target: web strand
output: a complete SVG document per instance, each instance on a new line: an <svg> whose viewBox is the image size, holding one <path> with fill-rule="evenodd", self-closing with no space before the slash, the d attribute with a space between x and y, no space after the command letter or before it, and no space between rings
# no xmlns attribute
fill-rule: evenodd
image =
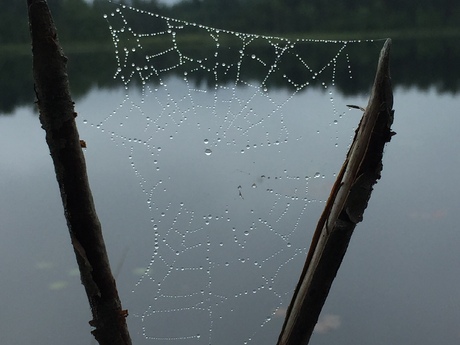
<svg viewBox="0 0 460 345"><path fill-rule="evenodd" d="M218 29L165 17L126 6L120 5L106 17L111 32L118 66L113 77L121 82L124 96L117 108L109 114L85 122L103 132L124 153L137 181L151 223L147 240L151 249L142 274L134 284L133 290L138 308L134 312L145 339L154 343L184 344L261 344L276 338L308 247L308 240L333 178L357 123L344 117L346 108L338 105L335 98L337 72L352 77L349 46L363 44L359 41L291 39L242 33ZM146 16L151 27L136 27L136 22L127 19ZM339 136L338 123L347 124L349 131Z"/></svg>

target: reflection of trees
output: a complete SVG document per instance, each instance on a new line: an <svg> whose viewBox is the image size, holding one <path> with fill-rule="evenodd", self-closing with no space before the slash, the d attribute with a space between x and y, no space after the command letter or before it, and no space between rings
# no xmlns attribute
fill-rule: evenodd
<svg viewBox="0 0 460 345"><path fill-rule="evenodd" d="M31 56L24 55L16 56L6 56L0 55L0 68L1 72L0 83L0 113L8 113L13 111L18 106L26 104L32 104L34 97L33 89L31 88L32 82L32 60Z"/></svg>
<svg viewBox="0 0 460 345"><path fill-rule="evenodd" d="M427 89L434 86L439 92L459 93L460 89L460 73L459 69L460 49L460 45L458 45L458 38L454 37L449 39L403 40L395 41L393 52L392 73L395 84L407 87L415 86L421 89Z"/></svg>
<svg viewBox="0 0 460 345"><path fill-rule="evenodd" d="M460 89L459 67L457 62L460 56L460 47L455 39L435 40L428 40L394 41L391 66L394 86L426 88L433 87L442 92L457 93ZM119 80L112 78L117 66L113 51L106 52L70 54L68 64L72 93L75 98L85 95L92 87L111 88L119 87ZM0 65L2 69L2 78L0 78L0 113L8 113L13 111L15 107L27 104L33 104L34 96L30 82L32 78L31 71L31 58L26 55L16 55L0 55ZM349 44L346 49L350 57L353 78L349 79L349 72L343 55L339 58L336 70L335 83L340 93L351 95L367 92L373 79L373 74L380 45L377 41L373 50L366 44ZM210 57L200 65L213 69L217 61L231 67L226 69L221 68L217 69L219 79L222 84L234 81L236 70L235 64L239 59L240 42L232 46L231 37L223 38L225 50L220 50L218 57L214 58L215 46L209 42L207 46L198 36L188 40L182 37L183 54L196 58ZM273 47L262 42L255 41L246 47L245 54L240 72L240 80L259 82L261 76L267 75L267 68L251 60L252 53L262 60L274 61L274 52ZM282 68L271 74L266 83L266 87L285 88L292 87L286 80L285 75L294 82L301 83L311 78L311 73L294 58L292 54L285 54L281 59ZM339 47L333 44L318 44L308 43L296 46L296 52L300 55L305 56L310 67L314 70L318 70L334 56ZM188 79L197 85L215 86L215 75L202 68L197 68L196 72L188 74ZM323 81L330 84L332 76L332 68L324 71L312 86L319 85ZM172 55L160 55L155 61L156 66L170 66ZM168 42L161 42L155 45L146 45L145 50L163 51ZM172 70L168 73L182 76L184 72L191 69L190 64ZM140 64L145 63L145 52L132 56L133 62ZM156 83L153 77L149 82Z"/></svg>
<svg viewBox="0 0 460 345"><path fill-rule="evenodd" d="M35 98L34 91L32 87L32 60L31 56L22 54L18 55L11 54L6 56L0 55L0 67L2 71L2 76L0 79L0 114L5 113L11 113L16 107L24 105L33 105ZM114 88L118 86L118 82L114 81L113 76L116 64L112 51L104 53L92 53L68 54L69 59L68 64L68 71L71 78L71 82L70 89L75 100L83 96L93 87L110 88Z"/></svg>

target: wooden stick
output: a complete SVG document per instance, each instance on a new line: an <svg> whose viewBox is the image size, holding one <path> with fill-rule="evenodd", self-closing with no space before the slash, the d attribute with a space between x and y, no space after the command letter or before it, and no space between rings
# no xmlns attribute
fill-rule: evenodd
<svg viewBox="0 0 460 345"><path fill-rule="evenodd" d="M304 345L308 343L332 284L344 256L356 224L361 221L371 195L373 186L381 176L383 151L385 145L395 133L390 128L393 122L393 98L389 68L389 59L391 40L387 39L381 51L378 63L376 75L370 98L344 163L337 177L323 212L317 225L301 276L297 285L278 340L278 345Z"/></svg>
<svg viewBox="0 0 460 345"><path fill-rule="evenodd" d="M106 345L130 345L131 341L126 323L127 311L122 310L115 281L112 275L99 221L96 212L87 176L85 161L75 121L76 114L70 94L66 66L67 59L64 55L59 43L56 30L46 0L27 0L29 23L32 42L34 84L40 115L40 120L43 128L46 132L46 138L54 165L71 239L81 276L81 280L87 294L93 317L90 323L95 328L92 332L99 344Z"/></svg>

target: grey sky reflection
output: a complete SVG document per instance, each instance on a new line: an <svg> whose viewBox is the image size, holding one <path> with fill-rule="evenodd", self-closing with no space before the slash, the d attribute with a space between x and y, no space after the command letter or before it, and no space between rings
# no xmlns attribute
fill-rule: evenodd
<svg viewBox="0 0 460 345"><path fill-rule="evenodd" d="M395 90L396 117L394 129L398 134L387 147L382 180L378 183L363 222L358 227L325 307L324 314L338 317L326 333L316 332L311 344L335 343L402 344L416 342L420 344L455 343L459 340L459 278L460 256L457 249L459 234L456 220L458 187L455 176L459 166L457 129L459 122L456 112L460 105L458 98L429 91ZM0 245L0 269L4 277L2 285L3 316L0 331L6 343L89 343L89 311L79 279L67 274L75 267L51 164L38 118L21 108L15 116L2 118L0 139L3 155L1 190L2 227ZM150 217L158 215L149 211L145 196L130 166L129 149L112 145L109 132L103 133L80 122L95 112L106 115L120 99L121 92L94 91L78 105L81 136L88 144L86 154L91 183L109 247L112 266L118 265L125 250L127 255L118 277L119 286L125 306L131 311L130 322L135 344L149 344L140 334L141 319L132 314L155 310L150 297L159 289L149 277L135 289L138 278L132 271L149 263L155 243ZM272 187L268 181L261 182L259 175L283 177L283 166L273 165L263 152L260 169L252 168L250 156L239 165L234 159L228 163L225 158L242 156L224 146L207 158L204 153L193 170L186 168L194 163L182 155L159 163L161 177L178 175L182 169L191 181L181 181L173 193L173 182L165 187L170 192L160 192L166 199L160 210L170 207L174 212L161 223L170 227L181 208L180 199L189 209L201 207L196 201L219 195L219 201L211 205L217 210L227 205L237 228L246 220L237 216L239 206L254 202L257 193ZM245 263L230 265L228 271L214 270L216 289L219 284L233 286L243 296L237 299L227 292L236 310L256 301L262 317L272 311L265 298L267 289L253 295L250 289L264 284L253 259ZM257 246L276 246L276 241L253 237L254 242L247 242L247 254L236 245L220 248L219 243L234 239L230 238L213 239L210 251L211 261L218 263L218 254L224 255L221 264L236 258L265 257ZM233 323L247 333L260 328L260 322L250 323L251 313L242 316L216 308L223 316L215 324L216 337ZM170 280L164 281L164 288L175 289L176 293L200 290L203 282L206 290L209 274L200 272L177 286ZM254 341L259 344L275 341L282 320L276 314ZM221 213L196 211L195 224L205 228L205 215L212 214L209 226L225 224L225 210ZM297 264L285 271L278 291L287 291L291 283L293 289L301 259ZM191 255L182 254L183 263L195 267L210 262L189 250ZM342 150L317 169L332 172L344 157ZM224 274L249 266L243 283L236 279L226 282ZM206 158L217 159L209 180L199 175ZM205 149L204 136L196 137L189 132L185 137L193 148ZM190 324L181 334L205 334L209 326ZM257 219L270 204L270 198L262 198L259 214L247 216ZM308 246L307 233L297 237L293 247ZM50 290L50 283L64 280L69 284L61 290ZM364 104L362 99L343 100L336 94L336 103ZM52 262L54 267L44 270L36 267L39 262ZM342 126L352 131L359 114ZM220 167L231 172L228 181L219 176ZM302 171L302 161L294 160L292 170ZM156 266L152 273L159 272L164 276L169 268ZM244 201L238 196L237 185L244 186ZM320 195L328 190L328 184L316 187ZM293 229L292 218L283 220L288 229ZM188 271L171 271L170 275L189 275ZM163 255L172 263L176 254L172 252ZM172 232L169 242L181 245L181 238L174 239ZM181 143L174 138L170 143L178 146L170 151L178 150ZM314 105L315 96L313 91L307 98ZM321 204L313 204L314 212L320 212ZM165 297L156 303L169 303ZM178 229L182 221L179 217L176 222ZM162 143L162 153L169 149ZM306 127L314 122L306 119ZM298 150L293 157L302 157ZM271 275L269 266L264 274ZM207 191L206 184L214 186Z"/></svg>
<svg viewBox="0 0 460 345"><path fill-rule="evenodd" d="M238 88L231 93L233 98L246 101L229 104L226 95L200 93L198 98L177 78L169 78L162 86L167 90L174 90L174 99L170 99L171 108L149 94L142 101L135 92L113 113L99 110L94 116L80 116L88 125L81 131L87 143L88 166L112 181L107 185L119 185L119 181L126 181L130 187L121 186L124 211L116 214L136 212L139 207L145 210L142 218L151 220L151 224L135 225L146 237L132 231L130 242L143 242L146 250L128 252L126 267L132 267L133 261L147 269L140 279L128 301L131 313L139 320L148 338L169 339L169 343L207 342L223 344L242 343L251 339L256 344L267 338L275 338L282 319L274 317L279 309L287 306L308 245L308 232L311 233L333 180L333 175L341 164L359 117L349 113L342 100L337 99L336 104L343 112L334 112L329 99L323 92L310 90L285 103L291 96L286 91L271 92L269 96L252 87ZM184 323L168 331L162 324L189 318L194 319L194 324ZM113 141L112 150L100 140ZM126 167L132 165L131 174L125 175ZM206 148L211 148L213 154L205 155Z"/></svg>

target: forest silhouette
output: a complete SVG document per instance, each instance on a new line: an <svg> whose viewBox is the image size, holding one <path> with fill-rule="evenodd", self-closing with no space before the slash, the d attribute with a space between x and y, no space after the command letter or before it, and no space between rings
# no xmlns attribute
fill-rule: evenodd
<svg viewBox="0 0 460 345"><path fill-rule="evenodd" d="M141 0L121 1L95 0L91 3L83 0L56 0L49 3L58 30L59 38L69 59L69 72L72 82L72 94L78 98L95 86L108 88L117 86L112 74L116 66L108 23L103 18L103 14L113 12L118 2L153 13L234 31L291 37L342 39L356 39L392 37L394 47L392 72L395 86L416 87L426 89L433 86L440 92L457 93L460 89L458 58L460 54L458 40L460 32L460 2L448 0L420 0L415 7L410 0L389 1L309 0L184 0L172 6L167 6L158 2ZM27 87L32 77L30 69L30 41L26 14L23 1L0 0L0 63L2 74L0 81L0 113L9 114L18 106L34 102L33 90ZM366 93L373 73L371 68L356 76L353 84L337 81L338 90L346 94ZM155 28L151 17L132 11L125 11L126 18L134 30L154 32ZM354 62L359 70L374 59L364 52ZM310 58L320 61L324 58L320 51L309 53ZM207 49L204 45L195 43L203 50Z"/></svg>
<svg viewBox="0 0 460 345"><path fill-rule="evenodd" d="M49 5L58 28L61 41L103 41L108 39L106 23L100 18L103 13L113 11L115 3L120 3L163 15L225 29L261 34L320 34L331 33L335 35L356 34L363 36L367 33L386 32L400 33L405 31L407 35L434 33L458 32L460 20L460 2L453 0L420 0L415 4L410 0L372 0L368 1L328 0L183 0L172 6L167 6L156 0L115 0L111 3L107 0L96 0L89 2L82 0L54 0ZM0 45L15 43L28 43L29 38L27 20L24 9L24 2L18 1L0 0ZM145 25L142 20L137 25Z"/></svg>

